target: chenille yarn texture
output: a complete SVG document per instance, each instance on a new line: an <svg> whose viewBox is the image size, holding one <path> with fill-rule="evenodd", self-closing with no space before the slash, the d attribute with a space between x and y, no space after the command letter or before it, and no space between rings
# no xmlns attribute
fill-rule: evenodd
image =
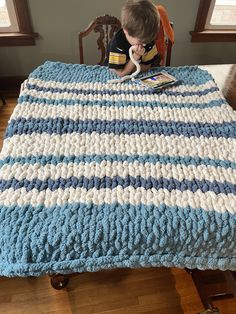
<svg viewBox="0 0 236 314"><path fill-rule="evenodd" d="M196 67L166 68L169 73L179 79L180 83L159 93L153 93L132 81L114 85L106 83L116 76L105 67L66 64L48 61L31 73L25 83L7 128L0 158L0 274L7 276L21 276L89 271L122 267L172 266L205 269L236 270L236 114L226 102L210 74Z"/></svg>

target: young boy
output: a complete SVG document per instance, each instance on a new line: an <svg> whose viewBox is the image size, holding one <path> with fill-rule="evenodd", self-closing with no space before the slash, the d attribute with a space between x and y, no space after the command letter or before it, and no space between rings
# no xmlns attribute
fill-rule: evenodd
<svg viewBox="0 0 236 314"><path fill-rule="evenodd" d="M135 60L139 60L141 68L141 71L147 71L153 63L157 64L159 57L156 47L155 42L159 29L160 22L156 7L150 0L127 0L122 8L121 15L121 20L122 28L115 35L109 44L108 51L108 64L110 68L122 77L134 71L136 67L130 59L129 54L129 48L134 45L133 56Z"/></svg>

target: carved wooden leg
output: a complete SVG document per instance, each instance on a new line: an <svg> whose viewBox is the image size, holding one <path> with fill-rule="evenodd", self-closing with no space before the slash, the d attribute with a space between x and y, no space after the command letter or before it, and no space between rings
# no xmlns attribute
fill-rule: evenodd
<svg viewBox="0 0 236 314"><path fill-rule="evenodd" d="M211 298L206 294L205 287L203 282L201 279L197 270L193 270L191 274L192 278L194 282L203 305L204 305L204 307L207 311L211 311L214 310L214 309Z"/></svg>
<svg viewBox="0 0 236 314"><path fill-rule="evenodd" d="M227 293L223 293L211 294L207 293L205 283L201 275L203 274L203 271L202 271L195 269L190 270L192 269L185 268L185 269L191 276L194 282L195 286L197 290L202 303L205 309L204 311L199 314L218 314L220 313L218 309L219 308L214 307L212 300L214 298L220 298L225 296L226 294Z"/></svg>
<svg viewBox="0 0 236 314"><path fill-rule="evenodd" d="M231 271L225 271L224 273L226 281L230 291L231 291L232 295L236 298L236 273Z"/></svg>
<svg viewBox="0 0 236 314"><path fill-rule="evenodd" d="M55 275L50 275L51 279L51 284L54 289L59 290L60 290L66 287L69 281L69 280L68 276L60 274L53 274Z"/></svg>

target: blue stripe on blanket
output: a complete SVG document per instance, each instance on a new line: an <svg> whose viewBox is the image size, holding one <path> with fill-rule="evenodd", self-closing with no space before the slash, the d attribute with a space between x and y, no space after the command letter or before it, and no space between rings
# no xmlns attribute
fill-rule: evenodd
<svg viewBox="0 0 236 314"><path fill-rule="evenodd" d="M71 119L57 118L48 118L44 119L38 118L31 118L27 119L23 118L19 118L16 120L11 120L6 132L5 137L10 137L16 135L29 134L36 133L40 134L44 133L51 134L70 134L75 132L80 134L85 133L91 134L93 132L100 134L108 134L112 133L117 135L126 134L130 135L135 134L146 134L150 135L153 134L169 136L172 135L183 135L187 137L191 137L193 136L198 137L202 136L207 137L213 137L236 138L236 121L232 122L216 123L213 124L209 123L199 123L187 122L189 123L171 121L167 122L166 121L128 120L125 119L108 121L95 119L96 120L80 120L76 121Z"/></svg>
<svg viewBox="0 0 236 314"><path fill-rule="evenodd" d="M86 88L82 89L83 88L69 88L47 87L39 86L36 84L29 84L28 82L27 87L28 91L33 90L38 92L42 92L49 93L47 92L56 93L69 93L79 95L104 95L106 94L110 96L115 95L140 95L153 95L153 90L121 90L116 90L106 89L98 90ZM186 91L184 92L178 91L174 91L166 89L162 91L162 95L171 96L183 96L181 97L190 96L203 96L216 91L219 91L218 87L214 86L213 87L204 89L204 90L190 92Z"/></svg>
<svg viewBox="0 0 236 314"><path fill-rule="evenodd" d="M190 103L177 103L171 102L166 103L158 101L160 100L147 102L135 100L134 102L123 100L117 100L119 101L111 100L113 101L102 99L104 100L84 100L68 98L69 99L44 98L40 98L26 94L20 96L18 100L18 104L22 104L22 106L26 102L33 104L62 105L71 105L92 106L96 105L105 106L111 106L124 107L131 106L144 107L149 107L153 108L157 107L162 108L168 108L172 109L179 108L200 109L216 107L222 105L226 105L226 101L223 99L211 100L204 103L199 104L194 102Z"/></svg>
<svg viewBox="0 0 236 314"><path fill-rule="evenodd" d="M128 175L124 178L117 176L111 177L105 176L101 178L97 177L87 178L84 176L78 177L71 177L67 179L59 178L56 180L49 179L43 181L39 179L27 180L28 179L20 180L15 179L7 180L0 180L0 191L4 191L11 188L15 190L22 188L25 188L27 192L34 189L41 191L48 189L52 191L59 189L74 188L83 188L87 190L95 188L98 190L103 189L113 189L119 186L126 188L130 186L135 188L156 189L156 190L165 189L169 191L178 190L182 192L188 190L192 192L199 190L205 193L206 192L211 191L218 195L220 193L228 195L229 193L236 195L236 185L226 181L222 183L215 180L211 182L208 180L199 180L195 179L190 181L190 180L185 179L181 181L174 179L168 179L164 178L156 179L152 177L145 179L140 176L134 177Z"/></svg>
<svg viewBox="0 0 236 314"><path fill-rule="evenodd" d="M38 163L42 165L51 164L56 165L59 163L89 163L93 162L100 163L104 161L108 161L113 162L119 161L131 163L138 162L143 164L147 163L151 163L156 164L156 163L177 165L180 164L188 166L188 165L192 165L196 166L201 165L219 167L228 169L229 168L236 169L236 163L228 160L222 160L216 159L195 157L189 156L184 157L178 156L174 157L172 156L150 155L99 155L96 154L92 155L68 156L42 155L32 155L25 157L13 157L9 156L4 159L0 160L0 168L4 166L5 164L12 165L16 163L27 164L33 164Z"/></svg>

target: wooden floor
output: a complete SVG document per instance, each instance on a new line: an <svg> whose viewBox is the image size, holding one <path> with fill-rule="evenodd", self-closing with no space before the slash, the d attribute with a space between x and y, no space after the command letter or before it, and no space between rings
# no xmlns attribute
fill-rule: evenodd
<svg viewBox="0 0 236 314"><path fill-rule="evenodd" d="M92 313L130 314L143 313L178 314L182 313L195 314L204 310L190 275L180 269L153 268L151 269L141 269L135 270L125 269L94 273L85 273L75 277L71 278L66 290L58 291L51 287L49 277L46 276L38 278L0 278L0 313L14 314L43 313L83 314ZM7 105L0 107L0 149L2 146L4 133L7 123L16 103L16 97L7 97ZM236 299L221 300L214 303L220 310L220 314L232 314L236 313Z"/></svg>

